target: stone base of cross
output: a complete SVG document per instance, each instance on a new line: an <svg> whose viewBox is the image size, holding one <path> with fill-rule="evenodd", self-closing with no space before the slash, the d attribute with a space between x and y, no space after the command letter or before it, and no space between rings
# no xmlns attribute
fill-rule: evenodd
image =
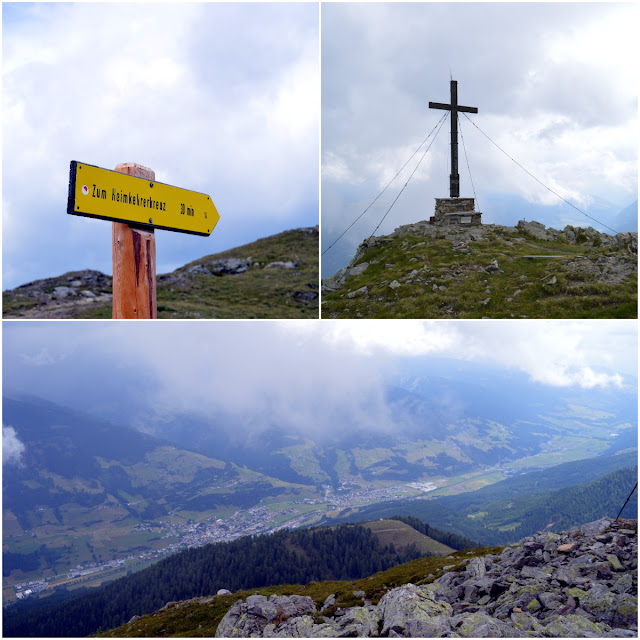
<svg viewBox="0 0 640 640"><path fill-rule="evenodd" d="M447 198L435 198L435 215L430 218L430 223L437 226L450 227L450 226L463 227L480 226L482 213L475 210L475 199L463 197L451 197Z"/></svg>

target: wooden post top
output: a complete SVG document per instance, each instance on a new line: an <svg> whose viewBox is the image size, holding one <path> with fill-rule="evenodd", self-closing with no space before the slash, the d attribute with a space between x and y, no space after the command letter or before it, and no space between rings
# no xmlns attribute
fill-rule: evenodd
<svg viewBox="0 0 640 640"><path fill-rule="evenodd" d="M151 169L140 164L128 162L129 163L120 163L115 167L115 171L133 176L150 180L155 180L155 172Z"/></svg>
<svg viewBox="0 0 640 640"><path fill-rule="evenodd" d="M157 319L156 280L155 270L156 266L155 238L154 229L141 228L135 224L112 222L113 290L112 319ZM136 163L120 163L115 167L115 171L155 182L155 173L152 169Z"/></svg>

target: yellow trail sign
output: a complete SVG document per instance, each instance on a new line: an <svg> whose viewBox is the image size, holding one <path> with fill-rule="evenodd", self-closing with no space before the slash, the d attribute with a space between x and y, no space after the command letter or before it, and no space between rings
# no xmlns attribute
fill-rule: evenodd
<svg viewBox="0 0 640 640"><path fill-rule="evenodd" d="M71 160L67 212L70 214L136 224L150 227L206 236L210 235L220 217L212 200L208 195L86 164Z"/></svg>

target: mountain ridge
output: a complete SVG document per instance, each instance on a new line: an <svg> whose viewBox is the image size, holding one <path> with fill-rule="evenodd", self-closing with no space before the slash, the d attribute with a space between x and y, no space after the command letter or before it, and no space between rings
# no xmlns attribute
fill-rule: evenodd
<svg viewBox="0 0 640 640"><path fill-rule="evenodd" d="M556 465L564 460L586 458L584 465L616 471L631 454L593 461L593 457L614 447L629 448L638 432L631 411L638 411L632 397L547 394L536 398L545 402L543 414L536 403L520 402L489 421L483 388L501 386L493 379L465 392L469 407L456 418L442 423L446 438L436 441L428 419L434 407L430 397L441 397L448 382L431 378L413 386L408 405L405 394L392 391L394 412L409 425L407 434L376 433L353 429L348 438L325 444L271 426L240 438L252 445L245 451L233 442L231 448L217 437L203 443L203 434L246 433L228 415L188 424L188 416L178 414L168 430L140 431L119 425L117 411L105 418L29 397L4 399L4 420L24 447L19 464L4 465L4 532L14 567L25 571L12 574L9 584L44 576L59 582L73 566L95 563L111 571L107 564L130 556L134 547L151 560L182 546L235 538L247 531L260 533L286 526L300 527L361 513L372 513L371 519L401 513L415 504L431 510L434 526L459 528L469 537L476 539L468 525L492 521L495 516L471 520L466 515L495 510L501 527L513 525L500 505L509 500L475 489L509 479L510 483L535 481L528 472L547 467L546 477L571 473L576 483L583 481L579 473ZM458 498L465 516L453 525L441 517L443 505L460 492L473 492ZM517 395L518 381L512 380L492 396L494 406L506 395ZM122 406L120 418L137 425L138 420ZM42 555L36 542L63 556ZM402 498L400 510L390 501ZM137 560L135 555L122 570Z"/></svg>
<svg viewBox="0 0 640 640"><path fill-rule="evenodd" d="M580 471L590 462L597 464L598 459L558 465L564 469L557 471L553 469L516 476L471 492L451 496L380 503L357 509L336 518L322 518L321 523L326 525L400 516L427 521L436 527L477 540L479 544L510 544L534 531L546 528L552 530L577 525L598 515L615 516L623 505L637 477L637 452L612 456L602 461L602 467L597 476L581 481L571 480L571 471ZM637 496L634 492L624 510L626 517L637 516ZM543 478L551 474L551 481L546 485ZM558 481L565 472L570 479Z"/></svg>
<svg viewBox="0 0 640 640"><path fill-rule="evenodd" d="M130 556L126 563L138 564L138 555L144 552L153 557L175 550L193 534L189 519L232 518L235 511L251 509L266 497L295 491L296 487L227 462L181 448L166 440L42 400L17 400L5 397L3 401L3 421L12 427L24 448L19 460L3 464L3 543L12 556L12 563L4 564L5 576L17 568L10 584L38 575L62 582L66 573L79 564L88 569L91 563L110 568L109 564Z"/></svg>
<svg viewBox="0 0 640 640"><path fill-rule="evenodd" d="M156 277L158 318L317 318L319 270L318 241L318 226L289 230L192 261L168 274L160 274ZM112 277L95 270L81 270L31 282L3 292L3 318L111 318Z"/></svg>
<svg viewBox="0 0 640 640"><path fill-rule="evenodd" d="M323 280L321 312L323 318L544 318L637 317L637 233L627 232L613 236L588 228L567 226L561 232L538 223L520 220L516 227L489 224L468 228L434 226L425 221L399 227L390 235L367 238L358 248L350 266Z"/></svg>

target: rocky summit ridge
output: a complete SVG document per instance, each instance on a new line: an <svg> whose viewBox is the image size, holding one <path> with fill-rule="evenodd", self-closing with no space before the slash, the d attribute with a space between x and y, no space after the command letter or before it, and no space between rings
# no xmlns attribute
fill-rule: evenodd
<svg viewBox="0 0 640 640"><path fill-rule="evenodd" d="M310 597L297 595L252 595L233 604L218 626L216 637L637 637L637 521L603 518L562 533L540 532L497 554L474 557L439 576L426 584L408 584L388 590L375 604L365 590L353 594L363 602L360 606L336 607L335 596L329 596L320 607ZM425 576L416 576L414 582L422 582Z"/></svg>
<svg viewBox="0 0 640 640"><path fill-rule="evenodd" d="M209 255L181 267L170 273L156 275L158 318L317 318L319 293L318 226L285 231L217 254ZM28 283L3 292L3 318L110 318L112 303L112 277L95 270L81 270Z"/></svg>
<svg viewBox="0 0 640 640"><path fill-rule="evenodd" d="M390 235L370 237L360 244L350 265L322 281L322 316L327 318L462 317L592 317L638 317L636 305L638 234L633 231L611 235L593 229L567 225L561 232L537 222L520 220L515 227L492 224L470 227L432 225L426 221L400 226Z"/></svg>

